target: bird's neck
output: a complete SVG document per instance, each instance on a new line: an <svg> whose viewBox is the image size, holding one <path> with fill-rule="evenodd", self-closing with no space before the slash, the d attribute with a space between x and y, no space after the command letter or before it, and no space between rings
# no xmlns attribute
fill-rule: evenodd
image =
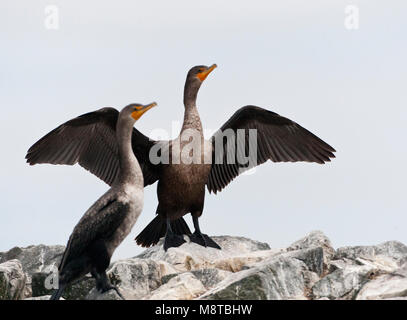
<svg viewBox="0 0 407 320"><path fill-rule="evenodd" d="M183 131L186 129L196 129L202 132L202 125L196 104L197 95L199 88L188 82L185 84L184 93L184 107L185 105L184 120L182 130Z"/></svg>
<svg viewBox="0 0 407 320"><path fill-rule="evenodd" d="M120 166L119 181L122 184L143 185L143 177L142 173L141 168L133 152L131 138L132 140L133 123L127 119L123 119L119 117L119 119L117 123L116 132L119 150L119 162Z"/></svg>
<svg viewBox="0 0 407 320"><path fill-rule="evenodd" d="M202 133L202 125L198 111L196 105L192 105L185 108L184 119L183 123L182 130L183 131L187 129L195 129Z"/></svg>

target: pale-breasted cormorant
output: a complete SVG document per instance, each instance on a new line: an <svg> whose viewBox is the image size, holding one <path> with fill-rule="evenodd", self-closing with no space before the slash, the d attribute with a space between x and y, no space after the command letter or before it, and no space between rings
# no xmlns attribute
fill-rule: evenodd
<svg viewBox="0 0 407 320"><path fill-rule="evenodd" d="M58 278L59 288L51 295L51 300L58 300L61 296L65 287L90 272L96 280L96 288L103 292L114 288L120 296L119 292L108 280L106 273L112 255L115 250L130 232L143 208L143 196L144 188L143 175L139 164L132 150L131 142L133 125L145 112L157 104L152 103L148 105L132 104L127 106L119 113L116 128L116 142L113 148L117 148L120 172L109 190L90 207L75 227L69 239L58 270Z"/></svg>

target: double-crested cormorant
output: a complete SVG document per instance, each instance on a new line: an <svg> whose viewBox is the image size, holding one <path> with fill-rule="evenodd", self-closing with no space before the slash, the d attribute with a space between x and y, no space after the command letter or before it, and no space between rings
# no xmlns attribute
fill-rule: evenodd
<svg viewBox="0 0 407 320"><path fill-rule="evenodd" d="M152 141L136 130L133 131L133 150L142 167L145 186L158 181L157 191L159 203L156 217L150 223L136 238L138 244L147 247L155 244L165 235L164 249L182 244L185 240L179 235L189 234L192 241L205 246L220 248L214 241L200 231L198 220L202 213L204 205L205 184L209 191L216 193L221 190L246 169L270 160L274 162L292 162L303 161L323 164L333 158L335 150L329 145L307 130L296 123L275 113L256 106L247 106L240 108L208 141L203 138L202 126L196 104L197 94L202 83L217 66L195 66L188 72L184 90L184 103L185 109L183 126L179 137L169 142L161 142ZM107 112L101 109L70 121L55 129L31 147L26 157L31 165L39 163L70 164L78 163L109 184L113 182L119 170L117 158L110 137L118 114L112 111ZM180 145L181 149L189 143L179 138L189 130L196 132L204 146L201 150L201 158L210 158L212 163L184 163L154 164L149 157L151 148L160 144L169 146ZM253 145L255 149L255 162L248 165L236 160L240 153L246 154ZM195 229L194 233L190 235L190 231L182 216L191 212ZM232 144L223 138L226 131L238 137ZM256 132L255 139L250 139L249 130L253 128ZM239 131L243 131L245 139L239 139Z"/></svg>
<svg viewBox="0 0 407 320"><path fill-rule="evenodd" d="M133 125L145 112L157 104L152 103L148 105L134 104L126 106L119 114L116 127L116 145L112 148L117 148L120 173L110 189L90 207L75 227L70 237L59 267L59 287L53 294L50 300L59 300L66 286L90 272L95 279L97 289L103 292L114 288L120 296L119 290L109 283L106 273L113 252L130 232L142 210L143 204L143 175L138 162L132 150L131 142Z"/></svg>

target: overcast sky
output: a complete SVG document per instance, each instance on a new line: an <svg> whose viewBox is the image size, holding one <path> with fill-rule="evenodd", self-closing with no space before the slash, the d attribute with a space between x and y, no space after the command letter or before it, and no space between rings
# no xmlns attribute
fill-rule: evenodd
<svg viewBox="0 0 407 320"><path fill-rule="evenodd" d="M148 136L157 128L170 132L183 118L182 92L187 71L194 65L217 63L218 67L202 85L197 102L204 128L216 130L241 106L252 104L266 108L296 121L337 149L337 159L327 165L267 163L258 168L255 174L237 178L222 192L215 196L207 193L204 213L200 221L202 230L210 235L228 235L243 236L269 243L273 247L286 246L312 230L321 229L332 241L334 246L374 244L393 239L407 243L406 167L407 107L406 101L407 47L406 43L407 5L406 1L287 1L168 1L4 1L0 1L0 52L1 158L0 251L35 244L64 244L83 213L108 189L106 185L80 167L41 165L29 167L24 160L27 149L42 136L60 124L81 114L107 106L121 108L132 102L148 103L156 100L159 105L137 122L137 127ZM157 204L156 184L145 189L144 209L132 232L116 252L113 259L134 256L143 250L132 240L154 216ZM345 6L357 5L360 15L359 30L345 29ZM44 23L46 5L56 5L59 13L59 29L47 29ZM192 226L190 215L186 221Z"/></svg>

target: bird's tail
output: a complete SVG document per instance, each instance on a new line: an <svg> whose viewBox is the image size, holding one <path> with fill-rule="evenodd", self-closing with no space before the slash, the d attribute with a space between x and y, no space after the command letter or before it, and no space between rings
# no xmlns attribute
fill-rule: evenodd
<svg viewBox="0 0 407 320"><path fill-rule="evenodd" d="M145 247L149 247L158 243L161 237L165 236L167 229L166 221L158 214L141 232L135 239L138 245ZM181 218L171 221L171 227L174 233L179 235L186 234L192 234L185 220L181 216Z"/></svg>
<svg viewBox="0 0 407 320"><path fill-rule="evenodd" d="M54 291L50 298L50 300L59 300L62 295L66 285L64 284L60 284L59 288Z"/></svg>

